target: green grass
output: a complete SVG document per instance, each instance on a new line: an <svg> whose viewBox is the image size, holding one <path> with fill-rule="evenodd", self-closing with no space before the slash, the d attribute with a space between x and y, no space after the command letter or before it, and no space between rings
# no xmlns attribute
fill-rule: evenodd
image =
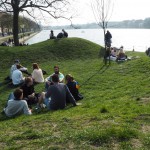
<svg viewBox="0 0 150 150"><path fill-rule="evenodd" d="M150 149L150 78L150 59L144 53L128 52L128 56L137 56L141 57L127 62L121 63L112 62L110 66L103 66L103 62L99 55L100 46L86 40L75 38L67 38L69 39L55 40L51 40L25 47L13 47L15 48L3 47L0 48L0 66L1 70L0 75L0 82L3 82L4 77L8 75L10 66L15 58L19 58L23 65L27 66L31 73L31 67L33 62L38 62L41 68L45 70L50 74L53 72L53 65L59 65L61 70L65 75L71 73L81 85L80 91L84 96L84 100L81 101L82 105L75 107L68 107L64 110L62 110L51 112L44 110L38 113L34 112L32 116L21 116L13 118L8 118L4 116L0 115L0 149L49 149L93 149L110 150L114 149L135 150L146 150ZM0 109L2 110L6 102L8 94L15 89L9 89L5 83L0 86ZM36 91L40 92L44 90L44 84L36 85Z"/></svg>

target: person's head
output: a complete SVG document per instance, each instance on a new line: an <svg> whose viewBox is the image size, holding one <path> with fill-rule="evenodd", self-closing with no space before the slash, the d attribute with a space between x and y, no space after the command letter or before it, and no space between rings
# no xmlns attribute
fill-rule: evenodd
<svg viewBox="0 0 150 150"><path fill-rule="evenodd" d="M71 74L67 74L65 77L66 82L72 82L74 79L72 75Z"/></svg>
<svg viewBox="0 0 150 150"><path fill-rule="evenodd" d="M109 33L109 30L107 30L107 33Z"/></svg>
<svg viewBox="0 0 150 150"><path fill-rule="evenodd" d="M53 33L53 30L49 31L52 33Z"/></svg>
<svg viewBox="0 0 150 150"><path fill-rule="evenodd" d="M16 89L13 93L16 100L21 100L23 97L23 90L21 89Z"/></svg>
<svg viewBox="0 0 150 150"><path fill-rule="evenodd" d="M54 66L54 70L55 74L59 74L59 67L58 66Z"/></svg>
<svg viewBox="0 0 150 150"><path fill-rule="evenodd" d="M52 82L57 83L59 82L59 78L57 74L54 74L52 77Z"/></svg>
<svg viewBox="0 0 150 150"><path fill-rule="evenodd" d="M33 71L35 69L39 69L39 65L37 63L33 63Z"/></svg>
<svg viewBox="0 0 150 150"><path fill-rule="evenodd" d="M113 49L115 48L111 47L111 51L115 50Z"/></svg>
<svg viewBox="0 0 150 150"><path fill-rule="evenodd" d="M33 85L33 79L30 77L26 77L25 79L25 83L28 87L29 86Z"/></svg>
<svg viewBox="0 0 150 150"><path fill-rule="evenodd" d="M17 69L20 69L21 67L18 63L16 66Z"/></svg>
<svg viewBox="0 0 150 150"><path fill-rule="evenodd" d="M20 62L17 58L14 62L16 65L19 64L20 64Z"/></svg>

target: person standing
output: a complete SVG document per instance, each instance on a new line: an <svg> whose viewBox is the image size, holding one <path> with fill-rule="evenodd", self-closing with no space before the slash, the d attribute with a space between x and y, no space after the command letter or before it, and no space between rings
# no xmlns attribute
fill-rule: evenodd
<svg viewBox="0 0 150 150"><path fill-rule="evenodd" d="M105 35L105 43L107 47L111 47L112 39L111 41L112 37L111 33L107 30L107 33Z"/></svg>

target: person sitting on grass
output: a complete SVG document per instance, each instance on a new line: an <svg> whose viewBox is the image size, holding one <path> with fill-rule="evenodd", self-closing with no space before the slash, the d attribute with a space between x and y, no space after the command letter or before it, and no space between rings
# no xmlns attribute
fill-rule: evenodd
<svg viewBox="0 0 150 150"><path fill-rule="evenodd" d="M75 98L76 101L83 99L83 97L79 92L78 90L80 87L77 81L76 82L71 74L69 74L65 76L66 84L74 98Z"/></svg>
<svg viewBox="0 0 150 150"><path fill-rule="evenodd" d="M41 69L40 69L38 64L37 63L33 63L33 68L32 77L35 83L43 83L44 81L43 73Z"/></svg>
<svg viewBox="0 0 150 150"><path fill-rule="evenodd" d="M26 77L28 78L25 78L25 83L19 88L23 90L23 99L25 99L30 107L34 104L37 104L38 102L39 94L37 93L35 93L33 81L34 80L30 77Z"/></svg>
<svg viewBox="0 0 150 150"><path fill-rule="evenodd" d="M39 100L39 105L44 102L46 106L48 109L49 110L53 110L64 109L66 107L66 103L67 99L74 105L72 106L76 106L77 105L75 100L71 93L70 92L67 86L63 83L59 83L59 79L58 74L54 74L53 76L52 74L51 80L52 78L52 83L49 87L47 93L43 92L42 95Z"/></svg>
<svg viewBox="0 0 150 150"><path fill-rule="evenodd" d="M52 29L50 32L50 39L56 39L56 36L55 38L54 33Z"/></svg>
<svg viewBox="0 0 150 150"><path fill-rule="evenodd" d="M123 50L123 45L122 47L121 45L120 50L117 56L116 61L120 60L123 61L127 59L127 55L125 55L125 52Z"/></svg>
<svg viewBox="0 0 150 150"><path fill-rule="evenodd" d="M59 82L62 83L64 82L64 75L59 71L59 67L58 66L54 66L54 73L45 79L45 80L46 83L45 88L47 92L48 88L50 85L52 81L52 76L56 74L56 76L57 74L59 78Z"/></svg>
<svg viewBox="0 0 150 150"><path fill-rule="evenodd" d="M22 72L20 70L21 66L20 65L16 65L17 68L14 72L13 70L12 77L12 81L13 85L17 86L23 83L25 78L23 76Z"/></svg>
<svg viewBox="0 0 150 150"><path fill-rule="evenodd" d="M27 71L29 70L21 65L19 60L15 60L13 65L11 66L10 73L10 79L12 79L12 77L13 71L17 70L17 65L20 65L20 69L19 70L24 73L28 75L32 75Z"/></svg>
<svg viewBox="0 0 150 150"><path fill-rule="evenodd" d="M24 100L23 99L23 91L20 89L16 89L13 94L14 94L14 97L16 98L8 100L6 108L4 108L4 113L7 115L5 116L11 117L22 114L31 115L32 113L28 106L27 102Z"/></svg>
<svg viewBox="0 0 150 150"><path fill-rule="evenodd" d="M68 37L68 33L63 29L62 28L63 36L63 37L67 38Z"/></svg>

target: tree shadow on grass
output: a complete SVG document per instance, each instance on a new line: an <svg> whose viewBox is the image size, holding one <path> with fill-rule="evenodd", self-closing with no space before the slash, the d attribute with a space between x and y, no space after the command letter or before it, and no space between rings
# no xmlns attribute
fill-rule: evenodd
<svg viewBox="0 0 150 150"><path fill-rule="evenodd" d="M107 65L102 65L104 66L100 67L100 69L93 74L86 80L85 80L80 86L86 85L92 78L98 74L103 74L109 67L109 65L105 66Z"/></svg>

